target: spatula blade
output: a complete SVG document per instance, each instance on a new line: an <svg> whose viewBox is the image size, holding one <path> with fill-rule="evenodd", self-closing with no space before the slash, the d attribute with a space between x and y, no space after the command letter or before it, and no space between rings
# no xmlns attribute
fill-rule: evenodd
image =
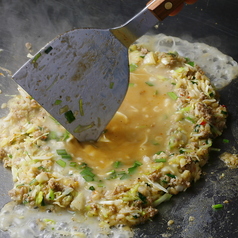
<svg viewBox="0 0 238 238"><path fill-rule="evenodd" d="M119 107L127 91L129 77L128 60L128 49L122 44L117 39L109 30L83 29L77 29L66 33L56 38L44 47L30 60L25 64L13 75L13 79L37 101L62 125L73 135L80 141L84 141L97 140L100 135Z"/></svg>

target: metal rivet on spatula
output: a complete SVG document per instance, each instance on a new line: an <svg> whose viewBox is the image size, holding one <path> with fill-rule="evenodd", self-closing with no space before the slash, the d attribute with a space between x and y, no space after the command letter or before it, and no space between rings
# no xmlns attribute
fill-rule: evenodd
<svg viewBox="0 0 238 238"><path fill-rule="evenodd" d="M166 10L170 10L173 6L174 5L170 2L166 2L164 6Z"/></svg>

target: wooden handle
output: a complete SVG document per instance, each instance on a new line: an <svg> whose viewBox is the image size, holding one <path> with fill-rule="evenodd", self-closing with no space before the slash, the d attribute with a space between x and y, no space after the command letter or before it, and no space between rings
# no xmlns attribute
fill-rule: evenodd
<svg viewBox="0 0 238 238"><path fill-rule="evenodd" d="M178 7L185 2L183 1L185 0L155 0L157 1L152 0L147 3L148 8L159 20L163 20L164 19L172 12Z"/></svg>

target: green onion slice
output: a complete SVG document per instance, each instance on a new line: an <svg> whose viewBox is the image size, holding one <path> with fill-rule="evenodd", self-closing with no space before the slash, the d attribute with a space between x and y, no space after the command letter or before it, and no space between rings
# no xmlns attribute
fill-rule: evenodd
<svg viewBox="0 0 238 238"><path fill-rule="evenodd" d="M89 167L85 167L80 173L87 182L94 181L95 174L93 172L92 174L92 169Z"/></svg>
<svg viewBox="0 0 238 238"><path fill-rule="evenodd" d="M118 168L122 165L121 161L115 161L113 165L114 168Z"/></svg>
<svg viewBox="0 0 238 238"><path fill-rule="evenodd" d="M60 166L64 168L65 166L66 168L66 162L61 159L57 160L56 163Z"/></svg>
<svg viewBox="0 0 238 238"><path fill-rule="evenodd" d="M79 101L79 111L81 116L85 116L84 115L83 102L81 98Z"/></svg>
<svg viewBox="0 0 238 238"><path fill-rule="evenodd" d="M70 162L69 166L72 167L76 167L77 165L77 163L75 162Z"/></svg>
<svg viewBox="0 0 238 238"><path fill-rule="evenodd" d="M91 186L90 185L89 190L94 191L95 189L95 187L93 186Z"/></svg>
<svg viewBox="0 0 238 238"><path fill-rule="evenodd" d="M54 192L51 188L49 191L49 200L54 200L55 196Z"/></svg>
<svg viewBox="0 0 238 238"><path fill-rule="evenodd" d="M162 162L162 163L166 162L166 159L162 158L160 159L155 159L155 162L158 163Z"/></svg>
<svg viewBox="0 0 238 238"><path fill-rule="evenodd" d="M139 65L134 64L130 64L129 67L130 72L131 72L135 71L138 66Z"/></svg>
<svg viewBox="0 0 238 238"><path fill-rule="evenodd" d="M41 53L39 53L33 58L32 62L35 63L36 63L37 60L41 57Z"/></svg>
<svg viewBox="0 0 238 238"><path fill-rule="evenodd" d="M169 173L165 175L167 175L167 176L172 178L176 178L176 176L172 174Z"/></svg>
<svg viewBox="0 0 238 238"><path fill-rule="evenodd" d="M175 100L179 97L175 94L177 93L171 92L167 92L167 94L171 99Z"/></svg>
<svg viewBox="0 0 238 238"><path fill-rule="evenodd" d="M137 161L136 161L133 166L133 167L128 168L128 174L132 174L136 171L138 167L142 165L142 163Z"/></svg>
<svg viewBox="0 0 238 238"><path fill-rule="evenodd" d="M147 203L147 199L146 196L139 192L138 191L138 196L144 205L145 204Z"/></svg>
<svg viewBox="0 0 238 238"><path fill-rule="evenodd" d="M231 142L227 139L223 139L223 143L228 143Z"/></svg>
<svg viewBox="0 0 238 238"><path fill-rule="evenodd" d="M50 53L50 52L53 48L50 46L44 51L46 54Z"/></svg>
<svg viewBox="0 0 238 238"><path fill-rule="evenodd" d="M66 120L70 123L71 123L76 119L72 111L70 110L64 113Z"/></svg>
<svg viewBox="0 0 238 238"><path fill-rule="evenodd" d="M163 152L165 151L157 151L159 152L154 153L158 155L162 153Z"/></svg>
<svg viewBox="0 0 238 238"><path fill-rule="evenodd" d="M60 156L64 159L70 159L71 161L72 157L70 154L66 154L68 155L62 155Z"/></svg>
<svg viewBox="0 0 238 238"><path fill-rule="evenodd" d="M88 175L84 175L83 177L87 183L88 182L94 181L94 177L92 177Z"/></svg>
<svg viewBox="0 0 238 238"><path fill-rule="evenodd" d="M37 195L35 201L36 205L40 205L42 203L43 199L43 193L41 190Z"/></svg>
<svg viewBox="0 0 238 238"><path fill-rule="evenodd" d="M112 89L114 85L114 82L110 82L109 88Z"/></svg>
<svg viewBox="0 0 238 238"><path fill-rule="evenodd" d="M56 100L54 103L54 105L60 105L62 102L62 100Z"/></svg>
<svg viewBox="0 0 238 238"><path fill-rule="evenodd" d="M155 201L153 205L156 206L157 206L162 203L167 201L171 199L170 198L173 196L171 194L165 193L165 194L160 197L160 198Z"/></svg>
<svg viewBox="0 0 238 238"><path fill-rule="evenodd" d="M153 86L155 85L151 82L147 81L148 82L144 82L149 86Z"/></svg>
<svg viewBox="0 0 238 238"><path fill-rule="evenodd" d="M216 204L211 206L213 207L211 208L215 209L219 209L223 208L223 204Z"/></svg>
<svg viewBox="0 0 238 238"><path fill-rule="evenodd" d="M57 149L56 151L58 155L67 155L68 154L66 150L64 149Z"/></svg>

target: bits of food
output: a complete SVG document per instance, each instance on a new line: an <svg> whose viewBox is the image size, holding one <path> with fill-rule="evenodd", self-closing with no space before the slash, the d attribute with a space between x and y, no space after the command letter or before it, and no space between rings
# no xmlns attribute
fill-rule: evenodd
<svg viewBox="0 0 238 238"><path fill-rule="evenodd" d="M9 194L13 201L26 206L42 208L46 210L50 207L59 207L77 213L89 218L96 217L102 222L111 226L120 224L131 226L141 223L151 218L158 213L158 205L171 199L173 195L186 190L192 183L200 178L202 166L207 162L213 139L220 135L225 127L227 114L226 107L220 104L215 90L199 66L188 58L183 58L176 52L153 52L138 44L130 47L129 51L130 71L130 83L127 95L122 105L97 142L91 142L79 143L32 98L20 88L20 95L13 97L7 104L10 111L8 115L0 120L0 158L3 162L5 167L11 167L14 185Z"/></svg>

